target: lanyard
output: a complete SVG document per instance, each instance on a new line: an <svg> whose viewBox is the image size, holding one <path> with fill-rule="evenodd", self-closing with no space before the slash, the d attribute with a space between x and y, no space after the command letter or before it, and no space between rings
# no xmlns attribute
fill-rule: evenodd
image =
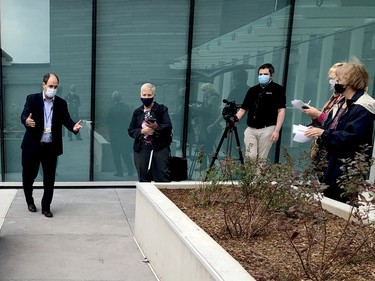
<svg viewBox="0 0 375 281"><path fill-rule="evenodd" d="M51 118L53 110L53 104L49 112L48 117L47 115L47 111L45 107L44 108L45 124L45 125L49 126L47 125L51 123L49 122Z"/></svg>

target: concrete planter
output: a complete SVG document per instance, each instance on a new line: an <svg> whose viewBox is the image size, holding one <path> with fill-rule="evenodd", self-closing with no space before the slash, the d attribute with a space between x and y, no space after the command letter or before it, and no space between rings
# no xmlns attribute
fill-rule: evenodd
<svg viewBox="0 0 375 281"><path fill-rule="evenodd" d="M242 266L206 233L190 219L165 196L159 191L158 187L160 188L181 186L188 187L182 183L171 183L170 185L156 186L152 183L137 183L135 223L135 237L142 250L159 278L164 281L201 281L216 280L227 281L231 280L236 281L255 281ZM196 184L190 184L193 189Z"/></svg>
<svg viewBox="0 0 375 281"><path fill-rule="evenodd" d="M157 184L151 183L137 183L135 223L135 238L160 280L167 281L197 281L218 280L222 281L255 280L244 268L203 230L191 220L158 189L163 188L195 188L200 184L192 182L182 182L180 183ZM322 199L323 208L340 217L347 219L352 209L349 205L326 198Z"/></svg>

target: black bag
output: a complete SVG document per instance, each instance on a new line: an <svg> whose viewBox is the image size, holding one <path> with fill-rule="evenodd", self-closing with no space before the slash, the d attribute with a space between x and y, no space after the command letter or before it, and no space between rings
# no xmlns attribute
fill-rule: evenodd
<svg viewBox="0 0 375 281"><path fill-rule="evenodd" d="M187 180L188 167L187 166L187 159L185 158L175 156L171 156L169 157L169 161L170 177L171 181L180 181Z"/></svg>

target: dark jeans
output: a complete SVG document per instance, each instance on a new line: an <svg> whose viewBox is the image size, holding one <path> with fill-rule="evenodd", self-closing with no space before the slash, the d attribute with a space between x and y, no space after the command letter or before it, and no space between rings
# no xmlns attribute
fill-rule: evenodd
<svg viewBox="0 0 375 281"><path fill-rule="evenodd" d="M156 182L170 182L169 159L169 147L167 147L157 151L154 150L152 155L150 171L148 171L148 167L152 150L152 146L141 145L140 150L134 153L134 161L138 176L140 182L149 182L153 180Z"/></svg>
<svg viewBox="0 0 375 281"><path fill-rule="evenodd" d="M25 157L23 154L22 165L23 166L22 175L23 187L26 201L28 205L34 204L33 193L33 185L36 178L38 174L40 164L42 164L43 174L43 183L44 191L41 203L42 211L49 211L53 196L55 179L56 168L57 160L57 156L53 149L52 144L41 144L39 152L32 156Z"/></svg>

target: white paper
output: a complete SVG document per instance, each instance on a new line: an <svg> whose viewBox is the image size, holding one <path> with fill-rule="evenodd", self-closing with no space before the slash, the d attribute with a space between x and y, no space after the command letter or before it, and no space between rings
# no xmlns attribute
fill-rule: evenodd
<svg viewBox="0 0 375 281"><path fill-rule="evenodd" d="M303 108L301 107L305 106L309 106L310 100L307 104L300 100L295 100L297 99L293 100L292 99L291 103L293 106L293 107L302 111L303 111Z"/></svg>
<svg viewBox="0 0 375 281"><path fill-rule="evenodd" d="M313 139L304 135L305 131L309 128L303 125L293 125L293 132L295 135L293 139L293 141L295 141L301 143L305 143Z"/></svg>

